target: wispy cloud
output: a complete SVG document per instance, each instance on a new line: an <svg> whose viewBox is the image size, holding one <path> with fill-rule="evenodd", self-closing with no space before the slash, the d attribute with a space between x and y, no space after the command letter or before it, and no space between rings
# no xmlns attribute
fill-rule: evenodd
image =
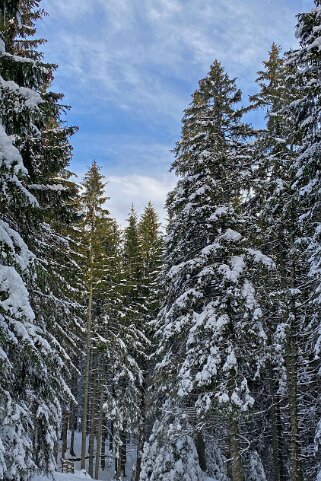
<svg viewBox="0 0 321 481"><path fill-rule="evenodd" d="M166 197L169 191L174 187L175 179L173 175L168 174L158 178L153 177L136 175L128 176L110 176L107 187L107 193L110 199L106 204L112 216L115 217L122 226L126 225L126 221L132 203L140 216L149 201L151 201L159 214L160 220L164 225L166 222L166 214L164 208Z"/></svg>
<svg viewBox="0 0 321 481"><path fill-rule="evenodd" d="M289 47L295 20L290 14L288 2L246 0L219 0L212 2L205 0L142 0L138 1L126 0L76 0L48 0L43 3L51 14L51 22L55 24L57 34L49 46L50 54L59 58L64 67L63 77L76 78L80 88L86 89L94 97L117 104L117 108L134 109L153 120L155 113L177 118L186 100L186 93L179 82L191 83L204 74L213 60L218 57L234 75L239 75L250 68L253 75L260 62L266 55L266 50L274 40ZM55 21L59 13L59 25Z"/></svg>
<svg viewBox="0 0 321 481"><path fill-rule="evenodd" d="M64 92L73 109L69 119L81 128L75 139L75 169L81 171L93 159L104 165L106 172L115 178L131 176L132 191L130 202L140 198L140 189L136 189L140 178L158 179L168 171L171 157L169 150L179 138L180 119L198 80L204 76L215 58L220 59L230 75L239 78L239 83L245 94L253 93L255 75L274 40L286 49L296 44L294 37L295 13L312 7L312 0L172 0L43 0L43 5L50 15L40 25L41 33L49 40L45 51L47 59L60 65L57 75L56 88ZM167 183L160 181L158 188L162 193ZM118 202L124 202L118 195Z"/></svg>
<svg viewBox="0 0 321 481"><path fill-rule="evenodd" d="M165 144L160 142L152 142L151 139L142 135L130 135L118 132L112 133L92 133L84 133L84 134L75 138L75 142L77 150L81 150L86 160L81 168L77 171L83 173L92 160L96 160L98 164L103 166L106 176L127 174L126 175L140 174L147 175L166 175L173 157L170 151L172 145Z"/></svg>

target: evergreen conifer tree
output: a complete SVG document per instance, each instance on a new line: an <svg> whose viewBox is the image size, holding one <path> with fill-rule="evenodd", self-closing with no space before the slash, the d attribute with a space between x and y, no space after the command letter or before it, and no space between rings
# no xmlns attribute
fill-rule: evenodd
<svg viewBox="0 0 321 481"><path fill-rule="evenodd" d="M301 220L304 216L304 207L297 183L297 157L302 145L303 132L298 123L298 107L304 82L297 67L291 58L293 54L287 54L285 60L280 57L280 50L273 44L264 72L259 72L260 92L251 99L255 106L267 108L267 129L260 134L257 143L257 162L255 175L254 200L256 212L260 219L261 231L261 249L275 260L276 268L273 277L261 279L264 298L268 289L270 302L265 302L266 316L274 322L269 322L270 368L268 375L270 382L271 421L273 454L273 474L275 479L283 479L289 475L287 469L291 471L291 479L302 480L305 473L310 472L312 464L311 428L315 423L315 409L313 415L310 409L300 409L301 404L311 404L311 388L315 381L311 360L308 298L311 282L308 278L309 269L306 250L307 241ZM289 433L286 426L290 426Z"/></svg>
<svg viewBox="0 0 321 481"><path fill-rule="evenodd" d="M203 481L203 474L198 464L198 460L197 451L193 440L192 429L188 424L185 417L177 416L177 411L175 417L167 416L159 421L155 422L149 442L145 444L143 455L143 467L140 477L140 481Z"/></svg>
<svg viewBox="0 0 321 481"><path fill-rule="evenodd" d="M101 246L98 234L99 229L108 212L102 207L107 199L105 195L105 186L104 179L96 162L94 161L85 176L83 183L83 191L81 197L81 204L84 210L83 231L83 243L85 250L86 267L85 272L85 282L87 299L86 345L83 389L84 395L83 399L82 420L82 433L81 466L83 470L86 465L86 443L88 416L90 377L91 372L90 369L93 350L92 342L94 327L94 302L95 288L97 284L101 279ZM92 472L93 466L92 452L90 462Z"/></svg>
<svg viewBox="0 0 321 481"><path fill-rule="evenodd" d="M304 469L304 474L314 477L316 461L312 456L311 441L311 429L315 430L321 416L320 407L320 394L318 388L320 381L320 365L319 361L320 343L320 267L321 250L320 245L321 182L320 173L320 154L321 150L320 119L321 110L320 95L321 91L320 74L320 44L321 4L319 0L314 0L315 6L310 12L299 14L296 34L300 45L299 49L289 54L289 62L296 74L294 80L298 95L297 101L290 104L286 111L287 115L294 118L296 131L300 134L300 142L295 153L294 174L292 189L296 197L296 202L300 207L298 222L300 227L298 240L309 261L309 278L305 280L304 303L305 319L309 320L304 326L303 336L305 341L304 350L309 377L304 379L308 387L303 403L308 407L303 410L305 421L299 420L306 429L298 435L302 438L303 449L301 464ZM316 447L320 441L317 434L316 439ZM320 450L317 459L320 464Z"/></svg>
<svg viewBox="0 0 321 481"><path fill-rule="evenodd" d="M184 115L181 141L177 144L173 168L179 177L177 186L167 199L170 219L165 249L165 267L164 271L165 301L159 317L158 332L160 346L157 353L161 360L158 365L159 376L164 370L166 378L161 389L168 397L174 397L180 406L193 406L202 420L214 409L218 410L229 425L230 474L233 481L243 480L243 471L240 447L240 421L245 412L251 409L255 401L250 393L250 385L259 372L264 359L266 336L262 326L262 313L257 301L251 273L253 265L257 262L271 266L272 262L246 243L246 228L245 215L242 211L242 192L249 175L249 165L253 156L245 140L252 135L251 129L241 121L242 111L235 109L241 98L241 93L219 63L215 60L207 77L200 82L199 88L194 94L192 103Z"/></svg>
<svg viewBox="0 0 321 481"><path fill-rule="evenodd" d="M160 302L160 290L158 284L161 267L162 267L163 241L160 231L160 225L157 214L151 202L149 202L142 215L138 225L138 230L141 253L141 273L140 290L142 298L142 307L143 307L141 324L144 335L152 342L153 336L152 322L156 319L158 313ZM148 386L151 381L154 367L154 363L151 358L152 350L152 345L147 346L145 353L139 357L139 364L142 370L143 378L141 390L140 415L138 430L137 457L135 468L135 480L139 481L140 476L143 448L146 438L148 418L151 410L150 401L148 394Z"/></svg>
<svg viewBox="0 0 321 481"><path fill-rule="evenodd" d="M44 41L29 38L35 33L34 22L43 15L38 1L22 1L6 0L0 4L0 97L1 119L0 125L1 243L1 337L2 364L1 369L1 443L5 451L1 477L5 480L18 480L28 478L34 470L49 472L54 468L53 448L61 414L61 401L71 394L63 374L68 354L57 339L57 323L60 313L69 310L72 303L66 292L57 287L62 279L67 286L67 274L63 271L58 279L52 265L53 245L67 246L68 242L58 235L60 223L71 222L75 215L72 199L76 192L74 185L69 183L66 168L70 159L71 149L68 139L75 129L61 126L60 114L63 109L58 103L62 95L50 93L49 88L55 66L42 63L42 55L35 48ZM57 313L49 305L56 307L63 306Z"/></svg>
<svg viewBox="0 0 321 481"><path fill-rule="evenodd" d="M291 308L294 292L290 285L294 282L291 260L297 259L298 253L293 240L297 230L293 216L294 198L291 186L293 175L295 131L292 117L285 117L284 108L294 99L295 91L287 79L292 72L281 55L281 48L273 43L267 62L263 62L264 70L258 72L257 82L259 86L259 92L250 98L252 108L262 108L266 114L266 128L258 134L256 142L256 158L253 170L251 208L259 220L257 224L260 230L253 232L262 251L274 259L276 268L272 275L258 277L260 285L261 304L264 308L269 349L265 378L269 383L262 386L262 402L267 404L271 416L267 430L269 437L261 442L265 445L270 444L270 435L272 443L272 461L266 459L266 465L270 467L274 479L279 480L287 476L287 463L282 460L288 458L289 437L284 435L285 426L288 422L288 417L281 416L281 411L288 402L288 391L286 385L287 372L286 354L291 348L287 341L291 337L284 335L290 330ZM270 451L265 449L264 456ZM297 374L293 373L293 382ZM297 402L292 399L293 406Z"/></svg>

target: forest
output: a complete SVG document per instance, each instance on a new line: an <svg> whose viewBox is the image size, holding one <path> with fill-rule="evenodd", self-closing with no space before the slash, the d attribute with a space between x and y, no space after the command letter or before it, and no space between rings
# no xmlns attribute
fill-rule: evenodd
<svg viewBox="0 0 321 481"><path fill-rule="evenodd" d="M143 215L138 215L129 198L127 224L123 229L109 211L108 180L95 160L80 181L70 169L73 136L78 130L64 121L68 107L52 87L56 65L46 63L40 47L46 40L37 37L37 22L45 15L40 0L0 0L0 480L9 481L71 480L82 478L140 481L321 481L321 0L311 1L311 10L297 15L297 48L286 53L274 42L256 77L256 92L247 100L219 61L214 59L205 78L201 79L182 117L181 136L174 148L172 170L176 175L176 185L166 198L167 226L161 226L155 206L147 200ZM256 111L266 120L262 128L253 127L246 119Z"/></svg>

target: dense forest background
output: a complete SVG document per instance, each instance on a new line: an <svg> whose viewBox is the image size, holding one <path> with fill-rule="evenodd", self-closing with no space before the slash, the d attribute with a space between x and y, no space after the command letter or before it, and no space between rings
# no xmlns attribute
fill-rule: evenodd
<svg viewBox="0 0 321 481"><path fill-rule="evenodd" d="M114 480L126 477L138 481L298 481L321 480L320 326L321 256L321 0L315 0L312 11L298 15L298 49L285 53L274 43L257 77L257 91L243 107L241 92L216 59L200 83L183 115L181 137L174 149L173 169L178 183L167 199L168 223L165 235L150 201L139 218L131 205L125 229L121 229L108 210L108 184L95 160L80 183L68 169L72 154L71 137L78 128L66 125L61 116L70 107L63 105L63 95L50 91L56 65L46 64L40 51L44 41L36 36L36 22L45 14L38 0L1 0L0 9L0 478L6 481L26 481L36 474L52 474L61 458L76 461L96 480L112 460ZM258 130L246 122L248 112L260 110L265 116L265 127ZM128 472L128 446L135 447L135 461ZM74 440L81 437L80 450Z"/></svg>

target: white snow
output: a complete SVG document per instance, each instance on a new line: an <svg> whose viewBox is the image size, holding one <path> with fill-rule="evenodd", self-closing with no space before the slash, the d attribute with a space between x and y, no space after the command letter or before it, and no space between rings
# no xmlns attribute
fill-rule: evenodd
<svg viewBox="0 0 321 481"><path fill-rule="evenodd" d="M25 107L31 109L37 108L39 104L43 102L43 101L39 93L29 88L19 86L16 82L12 81L5 81L0 75L0 88L8 90L16 95L21 97Z"/></svg>
<svg viewBox="0 0 321 481"><path fill-rule="evenodd" d="M224 206L220 207L218 207L215 211L210 217L209 220L211 221L215 221L219 219L222 216L228 213L229 209L228 207Z"/></svg>
<svg viewBox="0 0 321 481"><path fill-rule="evenodd" d="M274 269L276 266L274 261L269 257L263 254L262 253L261 251L253 249L248 249L248 253L252 256L253 256L255 262L260 263L271 269Z"/></svg>
<svg viewBox="0 0 321 481"><path fill-rule="evenodd" d="M221 237L229 241L235 242L239 241L242 238L241 234L236 231L231 229L227 229L225 233Z"/></svg>
<svg viewBox="0 0 321 481"><path fill-rule="evenodd" d="M34 321L35 316L30 304L28 291L22 279L15 269L11 266L0 265L0 280L1 292L5 293L7 297L6 299L0 302L0 306L12 316L18 319L23 317L31 321ZM21 325L21 330L25 331L25 327ZM26 332L22 332L23 338L26 336Z"/></svg>
<svg viewBox="0 0 321 481"><path fill-rule="evenodd" d="M0 244L2 243L6 245L11 251L15 258L15 260L23 271L28 268L29 264L33 260L35 256L31 252L19 234L9 226L9 224L2 220L0 220Z"/></svg>
<svg viewBox="0 0 321 481"><path fill-rule="evenodd" d="M321 47L321 37L319 37L315 39L308 48L310 50L314 48L318 48L320 51Z"/></svg>
<svg viewBox="0 0 321 481"><path fill-rule="evenodd" d="M224 264L219 267L219 272L223 274L226 279L231 281L236 283L239 277L242 273L244 269L245 265L244 261L243 256L232 256L230 260L230 266Z"/></svg>
<svg viewBox="0 0 321 481"><path fill-rule="evenodd" d="M24 167L22 158L17 148L13 144L13 138L7 135L4 128L2 124L0 124L0 166L4 165L10 172L13 168L13 172L16 174L20 173L27 174L27 169Z"/></svg>
<svg viewBox="0 0 321 481"><path fill-rule="evenodd" d="M36 476L31 480L34 481L64 481L75 481L86 479L92 479L87 473L82 470L83 471L75 471L75 474L60 473L58 472L54 473L53 478L49 478L41 475Z"/></svg>
<svg viewBox="0 0 321 481"><path fill-rule="evenodd" d="M237 361L234 350L232 349L228 354L226 358L226 360L222 368L223 371L226 372L231 370L232 369L236 368L237 364Z"/></svg>

